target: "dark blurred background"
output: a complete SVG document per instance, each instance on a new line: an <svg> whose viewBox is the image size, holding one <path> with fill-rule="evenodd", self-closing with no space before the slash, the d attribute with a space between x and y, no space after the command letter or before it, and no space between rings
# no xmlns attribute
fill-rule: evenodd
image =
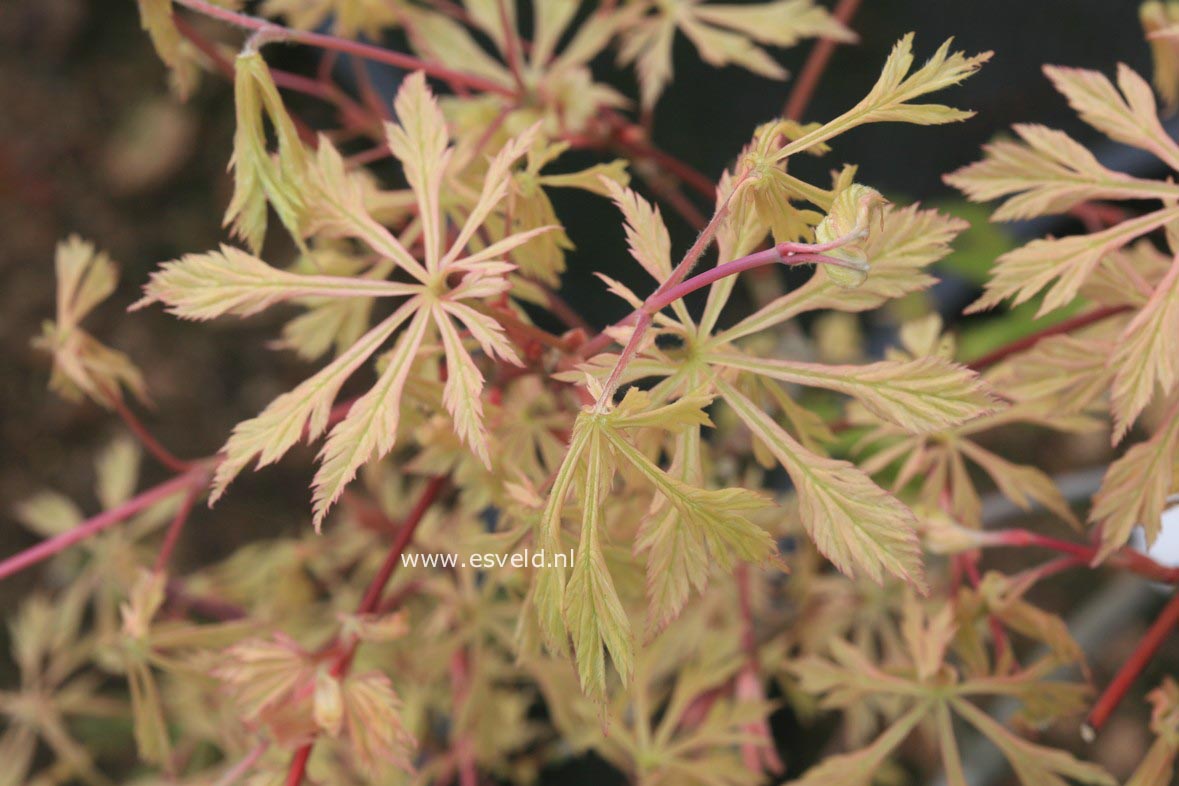
<svg viewBox="0 0 1179 786"><path fill-rule="evenodd" d="M266 349L280 322L276 316L198 326L178 322L154 308L128 318L121 309L135 300L148 272L159 262L227 240L219 223L231 188L226 171L233 125L232 90L218 75L206 75L187 105L173 100L131 0L1 0L0 7L0 453L0 554L8 554L33 542L8 514L13 504L40 487L56 487L94 513L91 461L95 449L120 430L118 421L96 407L68 405L47 392L48 360L28 345L53 310L53 247L58 240L74 231L110 252L123 268L120 289L87 323L97 337L131 355L145 372L157 406L145 418L163 441L183 456L207 455L219 448L231 426L307 375L307 368L291 356ZM840 137L832 154L805 173L818 177L845 160L860 164L859 179L897 200L941 203L957 199L941 181L942 174L979 158L979 146L1014 122L1039 122L1065 129L1085 144L1098 141L1075 117L1040 72L1044 62L1091 68L1110 74L1119 61L1147 74L1151 64L1133 0L867 0L853 22L861 43L838 48L805 120L829 119L854 103L869 89L896 38L914 29L919 62L949 36L967 53L994 50L994 58L976 77L937 98L979 113L967 123L932 128L875 124ZM715 70L703 65L681 36L676 48L676 80L659 104L654 125L656 143L713 177L727 166L758 124L780 113L791 84L766 81L735 68ZM306 528L310 449L240 483L241 492L227 496L216 517L199 510L178 553L195 564L222 556L258 533L292 532ZM598 269L642 288L648 285L627 255L617 216L606 202L573 194L558 197L557 210L579 248L571 257L565 295L596 326L626 313L591 274ZM266 53L293 70L313 70L315 53L278 46ZM676 249L686 248L694 233L673 211L664 209ZM36 579L27 573L0 586L0 602L5 608ZM811 45L807 43L780 55L786 68L797 73ZM634 96L634 85L603 62L600 74ZM289 250L272 242L273 260L281 263ZM316 108L292 98L291 105L315 117ZM225 41L239 41L238 33L212 27ZM145 483L162 479L148 466ZM569 166L594 159L573 156Z"/></svg>

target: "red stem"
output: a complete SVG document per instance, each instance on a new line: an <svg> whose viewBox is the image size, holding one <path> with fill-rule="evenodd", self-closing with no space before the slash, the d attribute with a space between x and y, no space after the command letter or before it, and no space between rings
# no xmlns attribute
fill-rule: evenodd
<svg viewBox="0 0 1179 786"><path fill-rule="evenodd" d="M122 521L160 501L180 491L203 486L208 476L208 466L198 464L181 474L152 488L113 508L89 519L68 531L40 543L0 562L0 580L47 559L73 545Z"/></svg>
<svg viewBox="0 0 1179 786"><path fill-rule="evenodd" d="M467 74L408 55L379 47L330 35L288 28L265 19L235 12L215 5L205 0L174 0L178 4L196 12L241 28L273 36L275 40L287 40L331 51L336 51L411 71L423 71L428 75L451 83L486 92L513 97L514 91L499 84L479 76Z"/></svg>
<svg viewBox="0 0 1179 786"><path fill-rule="evenodd" d="M1132 684L1152 659L1166 638L1179 622L1179 592L1176 592L1143 637L1134 651L1121 667L1093 707L1082 731L1088 740L1099 731L1122 700Z"/></svg>
<svg viewBox="0 0 1179 786"><path fill-rule="evenodd" d="M835 39L825 38L818 41L812 49L793 87L783 111L784 118L796 121L800 120L808 105L838 43ZM833 17L846 27L860 6L861 0L841 0L833 12Z"/></svg>
<svg viewBox="0 0 1179 786"><path fill-rule="evenodd" d="M1000 619L993 613L988 613L988 624L992 635L996 668L998 668L1004 654L1009 651L1009 642L1007 633ZM981 581L976 560L977 552L973 555L969 554L960 554L957 561L975 590L979 588Z"/></svg>
<svg viewBox="0 0 1179 786"><path fill-rule="evenodd" d="M400 527L383 564L370 583L357 610L357 614L369 614L378 610L384 589L400 564L401 558L426 512L448 483L447 477L441 476L430 479L417 502ZM314 745L314 739L299 748L293 756L288 771L286 786L299 786L305 775L307 764ZM352 662L357 646L354 640L340 653L331 669L331 675L339 679L346 674Z"/></svg>
<svg viewBox="0 0 1179 786"><path fill-rule="evenodd" d="M307 764L312 751L313 743L304 743L293 756L286 781L286 786L299 786L305 775Z"/></svg>
<svg viewBox="0 0 1179 786"><path fill-rule="evenodd" d="M400 563L402 556L412 539L417 527L427 511L443 490L448 478L440 476L430 480L415 505L405 519L398 531L397 535L383 564L371 582L357 610L358 615L373 613L377 608L384 590Z"/></svg>
<svg viewBox="0 0 1179 786"><path fill-rule="evenodd" d="M189 471L193 466L191 462L178 458L160 443L135 415L120 395L108 393L108 397L117 413L131 432L140 442L146 450L164 466L176 473L184 473Z"/></svg>
<svg viewBox="0 0 1179 786"><path fill-rule="evenodd" d="M1025 529L1010 529L983 533L983 545L1018 547L1032 546L1046 548L1075 558L1085 564L1092 564L1099 551L1093 546L1066 541L1046 536ZM1168 567L1133 549L1124 547L1114 552L1106 561L1108 565L1129 571L1155 581L1170 584L1179 584L1179 568Z"/></svg>
<svg viewBox="0 0 1179 786"><path fill-rule="evenodd" d="M183 529L188 520L194 505L201 491L200 487L194 485L186 494L166 533L164 540L158 553L154 567L155 573L160 573L165 570Z"/></svg>
<svg viewBox="0 0 1179 786"><path fill-rule="evenodd" d="M603 111L603 115L611 129L611 140L634 158L648 158L711 201L716 197L716 187L712 180L689 164L655 146L648 141L645 133L641 128L630 123L617 112L608 109ZM576 145L577 140L571 140Z"/></svg>
<svg viewBox="0 0 1179 786"><path fill-rule="evenodd" d="M1043 339L1056 335L1065 334L1133 309L1128 305L1102 307L1064 320L1002 346L970 362L969 367L975 370L981 370L997 363L1011 356L1031 348Z"/></svg>

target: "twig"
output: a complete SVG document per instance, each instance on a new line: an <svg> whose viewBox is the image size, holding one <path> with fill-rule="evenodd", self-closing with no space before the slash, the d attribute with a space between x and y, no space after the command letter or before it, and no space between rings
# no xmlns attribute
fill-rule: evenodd
<svg viewBox="0 0 1179 786"><path fill-rule="evenodd" d="M95 516L69 530L10 557L0 562L0 581L10 576L49 558L73 545L94 535L179 492L204 485L208 478L209 464L196 464L187 471L164 482L109 510Z"/></svg>
<svg viewBox="0 0 1179 786"><path fill-rule="evenodd" d="M602 109L602 115L611 128L611 140L633 157L649 159L709 200L715 199L716 187L713 181L689 164L657 147L650 142L641 128L630 123L618 113L609 109Z"/></svg>
<svg viewBox="0 0 1179 786"><path fill-rule="evenodd" d="M293 29L275 23L265 19L232 11L203 0L176 0L177 4L208 17L257 33L262 32L276 40L290 41L328 50L335 51L413 71L422 71L428 75L450 83L485 92L514 97L514 91L497 83L479 76L465 73L415 57L376 46L331 35Z"/></svg>
<svg viewBox="0 0 1179 786"><path fill-rule="evenodd" d="M154 567L155 573L160 573L165 570L183 529L189 518L194 505L202 490L200 486L193 485L186 494L165 535L164 540L158 553Z"/></svg>
<svg viewBox="0 0 1179 786"><path fill-rule="evenodd" d="M1025 547L1029 546L1045 548L1076 558L1083 564L1092 565L1099 552L1097 547L1054 538L1023 529L1005 529L980 533L982 547ZM1168 567L1133 549L1122 547L1109 556L1104 564L1131 572L1160 583L1179 584L1179 568Z"/></svg>
<svg viewBox="0 0 1179 786"><path fill-rule="evenodd" d="M313 748L313 743L309 742L298 748L293 756L286 781L286 786L299 786L305 776L307 764Z"/></svg>
<svg viewBox="0 0 1179 786"><path fill-rule="evenodd" d="M783 110L783 116L788 119L797 121L801 119L810 101L838 43L835 39L823 38L814 45L793 87ZM860 6L861 0L841 0L833 12L833 17L846 27Z"/></svg>
<svg viewBox="0 0 1179 786"><path fill-rule="evenodd" d="M186 461L177 457L159 442L131 410L122 398L116 393L112 394L108 392L108 398L117 413L131 432L151 455L165 467L177 473L185 473L193 467L192 462Z"/></svg>
<svg viewBox="0 0 1179 786"><path fill-rule="evenodd" d="M1131 685L1149 663L1170 632L1179 624L1179 591L1176 591L1127 660L1123 664L1091 710L1082 729L1082 734L1087 741L1091 741L1124 697Z"/></svg>
<svg viewBox="0 0 1179 786"><path fill-rule="evenodd" d="M982 370L1007 358L1031 348L1044 338L1071 332L1133 309L1128 305L1102 307L1089 312L1072 317L1004 345L968 363L969 367L975 370Z"/></svg>
<svg viewBox="0 0 1179 786"><path fill-rule="evenodd" d="M384 562L370 583L357 609L357 614L371 614L380 607L381 597L386 586L400 564L402 556L409 545L417 528L427 511L445 487L448 481L446 477L441 476L430 479L417 502L402 524ZM298 748L293 756L288 771L286 786L299 786L305 776L306 769L314 744L314 739ZM336 678L344 676L351 665L358 643L352 640L337 657L330 671L331 675Z"/></svg>
<svg viewBox="0 0 1179 786"><path fill-rule="evenodd" d="M849 261L825 255L821 252L833 250L863 236L863 231L859 229L830 242L814 244L800 243L784 243L711 268L688 280L683 280L710 243L727 211L728 204L726 200L684 258L663 284L632 314L615 325L618 326L633 325L634 329L605 384L595 407L595 411L602 412L611 400L626 366L637 352L644 332L659 311L689 294L720 279L769 264L780 263L790 265L798 264L821 263L863 271L867 267ZM611 340L608 331L603 331L598 337L582 346L580 356L585 357L607 346Z"/></svg>

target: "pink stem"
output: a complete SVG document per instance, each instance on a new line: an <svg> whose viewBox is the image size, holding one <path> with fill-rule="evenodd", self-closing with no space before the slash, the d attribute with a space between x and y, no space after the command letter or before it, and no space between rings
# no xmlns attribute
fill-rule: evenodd
<svg viewBox="0 0 1179 786"><path fill-rule="evenodd" d="M833 264L837 266L858 269L853 263L816 253L798 253L795 249L833 249L845 244L846 238L822 244L784 243L711 268L687 280L672 284L675 274L643 303L642 307L624 322L634 321L634 328L605 385L597 407L599 411L609 403L619 383L624 369L637 352L643 335L657 312L693 292L726 277L770 264L779 263L789 265L819 263Z"/></svg>
<svg viewBox="0 0 1179 786"><path fill-rule="evenodd" d="M33 565L45 560L75 544L122 521L162 500L182 491L202 485L207 478L208 468L204 465L198 465L185 472L148 490L114 508L89 519L68 531L40 543L0 562L0 581Z"/></svg>
<svg viewBox="0 0 1179 786"><path fill-rule="evenodd" d="M1096 547L1053 538L1023 529L1010 529L983 533L983 546L992 547L996 546L1019 547L1031 546L1046 548L1069 556L1090 565L1099 552ZM1112 567L1120 568L1162 583L1179 584L1179 568L1168 567L1133 549L1121 548L1110 555L1106 563Z"/></svg>
<svg viewBox="0 0 1179 786"><path fill-rule="evenodd" d="M159 442L150 431L137 417L118 393L108 391L107 395L116 412L124 422L128 428L150 454L165 467L177 473L186 472L192 468L191 462L178 458Z"/></svg>
<svg viewBox="0 0 1179 786"><path fill-rule="evenodd" d="M830 264L841 267L857 269L854 264L818 253L787 253L784 248L795 244L784 243L771 248L716 266L653 296L643 305L643 312L654 314L676 301L699 289L709 285L723 278L766 265L777 263L788 265L811 264Z"/></svg>
<svg viewBox="0 0 1179 786"><path fill-rule="evenodd" d="M187 522L196 501L201 491L200 487L194 484L187 492L165 535L164 541L158 553L154 568L156 573L162 572L166 569L172 553Z"/></svg>
<svg viewBox="0 0 1179 786"><path fill-rule="evenodd" d="M464 73L414 57L375 46L334 36L284 27L265 19L235 12L202 0L175 0L179 4L196 12L241 28L274 36L274 40L288 40L319 48L348 54L412 71L420 70L431 76L481 91L513 97L513 91L499 84L481 77Z"/></svg>

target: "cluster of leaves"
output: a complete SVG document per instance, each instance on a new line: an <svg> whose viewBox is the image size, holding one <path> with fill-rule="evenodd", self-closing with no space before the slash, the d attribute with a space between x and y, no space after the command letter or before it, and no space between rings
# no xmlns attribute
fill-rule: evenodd
<svg viewBox="0 0 1179 786"><path fill-rule="evenodd" d="M998 141L987 147L985 159L946 177L973 200L1007 199L994 213L995 220L1014 220L1065 213L1081 204L1096 201L1158 201L1158 208L1142 214L1127 212L1124 219L1089 234L1035 240L1000 257L984 294L970 309L989 309L1007 298L1018 304L1038 297L1041 316L1067 306L1079 298L1109 314L1083 330L1042 341L1032 351L1017 356L998 373L1027 407L1078 416L1108 410L1113 422L1112 444L1121 444L1148 409L1156 413L1149 424L1150 438L1136 444L1111 466L1090 512L1090 524L1099 528L1102 558L1125 544L1134 526L1143 525L1148 543L1156 539L1168 496L1179 487L1172 470L1179 455L1179 367L1169 341L1179 327L1179 212L1174 203L1179 190L1170 177L1153 181L1112 171L1066 133L1036 125L1015 126L1018 139ZM1150 84L1124 64L1118 68L1116 83L1096 71L1047 66L1046 74L1082 120L1112 140L1147 151L1172 172L1179 166L1179 146L1164 130ZM1160 234L1161 247L1150 238Z"/></svg>
<svg viewBox="0 0 1179 786"><path fill-rule="evenodd" d="M926 97L964 81L988 59L940 47L918 67L911 34L897 42L870 91L847 111L822 124L777 119L760 126L717 182L712 217L677 263L660 209L630 186L628 160L608 160L572 173L561 157L583 139L615 138L629 99L596 81L589 64L611 48L638 73L638 110L647 115L672 79L672 43L681 32L707 62L785 78L768 49L812 36L847 42L853 35L811 0L732 5L691 0L628 0L585 10L576 0L535 1L525 21L512 1L266 0L260 8L290 29L199 0L177 2L256 31L233 63L236 120L227 224L240 243L162 263L136 308L157 304L186 321L282 312L281 346L322 367L235 428L217 457L179 466L174 480L136 495L138 450L117 441L97 463L97 494L106 512L87 520L67 498L43 493L20 507L22 521L56 545L94 529L85 550L54 557L57 592L29 598L13 623L20 687L0 695L16 784L33 768L40 738L56 757L37 783L110 783L68 722L73 716L133 718L126 731L151 771L135 783L298 783L305 774L335 784L472 781L480 771L509 782L534 782L543 766L590 750L641 784L755 784L782 770L768 726L773 685L799 715L838 711L848 748L804 773L798 784L869 784L912 733L932 739L953 786L967 783L956 734L964 722L996 744L1023 784L1115 783L1101 768L1016 735L978 705L992 696L1017 699L1025 721L1038 727L1083 707L1088 686L1051 679L1058 667L1084 661L1061 620L1025 600L1039 574L985 573L965 587L933 554L970 573L986 538L974 464L1013 502L1078 522L1049 476L981 445L982 434L1017 423L1077 432L1098 427L1107 392L1117 443L1150 408L1154 433L1114 463L1090 513L1108 558L1141 521L1153 539L1172 482L1179 430L1179 370L1166 342L1179 325L1179 211L1175 184L1114 173L1063 133L1028 125L949 180L976 200L1006 197L999 220L1057 213L1097 200L1159 200L1161 207L1090 235L1038 240L1001 258L977 308L1040 297L1046 313L1084 296L1104 311L1082 331L1047 339L981 374L962 363L936 315L907 322L885 357L861 364L832 359L798 326L801 315L862 313L926 290L965 222L931 209L893 204L845 165L812 184L790 171L797 155L828 156L841 134L872 123L951 124L972 114ZM260 47L279 37L356 52L357 42L304 31L326 25L345 38L402 30L419 64L368 131L398 164L405 182L386 183L290 114ZM259 469L322 437L307 534L249 544L222 561L170 576L170 549L207 483L214 504L251 464ZM574 188L614 204L633 259L651 280L647 296L600 276L634 313L596 336L547 333L536 314L559 319L561 274L577 259L549 192ZM58 247L58 315L39 342L53 354L53 389L129 412L122 390L146 399L144 380L128 358L83 333L79 322L115 290L114 263L74 238ZM1150 86L1125 68L1116 87L1100 74L1053 67L1048 74L1088 124L1179 166L1179 148L1160 126ZM139 0L145 26L178 85L190 90L203 57L165 0ZM739 272L772 263L815 265L806 283L768 298L751 314L732 314ZM1133 786L1161 785L1176 757L1175 687L1156 691L1155 743ZM524 547L573 558L550 567L472 566L471 554L511 555ZM280 266L263 259L272 211L296 249ZM458 554L451 566L399 561L405 550ZM1021 665L1008 635L1041 644L1047 655ZM98 691L111 674L127 681L127 702ZM1143 17L1162 35L1170 9L1148 4ZM1176 246L1168 255L1141 238L1157 231ZM682 295L707 288L702 311L689 310ZM1158 87L1173 83L1160 45ZM455 88L439 98L428 77Z"/></svg>

